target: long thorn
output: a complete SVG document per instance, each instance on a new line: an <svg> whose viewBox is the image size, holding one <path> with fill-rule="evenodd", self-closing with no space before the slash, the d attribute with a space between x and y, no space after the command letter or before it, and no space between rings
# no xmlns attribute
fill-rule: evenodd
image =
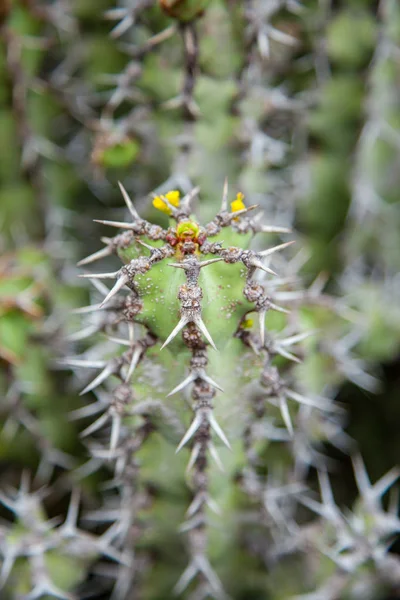
<svg viewBox="0 0 400 600"><path fill-rule="evenodd" d="M71 367L94 368L99 369L97 368L102 368L106 365L106 361L100 361L85 359L76 359L70 358L72 359L64 358L66 359L61 359L57 361L58 364L71 366Z"/></svg>
<svg viewBox="0 0 400 600"><path fill-rule="evenodd" d="M169 397L180 391L195 380L196 379L196 375L194 373L190 373L189 375L170 392L168 393L167 397Z"/></svg>
<svg viewBox="0 0 400 600"><path fill-rule="evenodd" d="M193 447L191 454L186 470L187 473L192 469L198 457L201 448L201 444L200 443L196 443Z"/></svg>
<svg viewBox="0 0 400 600"><path fill-rule="evenodd" d="M274 303L270 302L269 304L269 308L278 312L280 312L286 314L290 314L290 310L284 308L279 306Z"/></svg>
<svg viewBox="0 0 400 600"><path fill-rule="evenodd" d="M81 266L86 265L106 257L111 255L112 254L112 250L110 246L105 246L107 247L103 248L87 257L81 260L77 263L77 266Z"/></svg>
<svg viewBox="0 0 400 600"><path fill-rule="evenodd" d="M263 310L259 312L259 321L260 337L261 345L264 346L265 342L265 316L267 311Z"/></svg>
<svg viewBox="0 0 400 600"><path fill-rule="evenodd" d="M108 303L110 299L118 293L126 284L129 280L129 277L126 275L122 275L117 281L113 287L109 292L104 300L100 303L100 308L102 308Z"/></svg>
<svg viewBox="0 0 400 600"><path fill-rule="evenodd" d="M202 261L199 263L199 267L202 268L211 264L224 260L222 257L218 257L220 258L209 259L209 260Z"/></svg>
<svg viewBox="0 0 400 600"><path fill-rule="evenodd" d="M265 257L270 255L287 247L295 243L295 240L291 240L293 241L286 242L268 249L258 252L258 255Z"/></svg>
<svg viewBox="0 0 400 600"><path fill-rule="evenodd" d="M204 372L201 372L199 375L204 381L208 383L213 387L222 392L224 392L223 388L218 384L210 377Z"/></svg>
<svg viewBox="0 0 400 600"><path fill-rule="evenodd" d="M97 420L92 423L80 433L80 437L84 438L91 434L100 429L106 424L109 419L109 416L107 412L103 414L97 419Z"/></svg>
<svg viewBox="0 0 400 600"><path fill-rule="evenodd" d="M209 451L211 456L214 460L217 465L222 472L225 472L225 469L217 450L213 443L211 441L208 446Z"/></svg>
<svg viewBox="0 0 400 600"><path fill-rule="evenodd" d="M203 414L199 412L196 415L189 428L183 437L176 450L177 454L182 448L190 439L195 433L202 423L203 421Z"/></svg>
<svg viewBox="0 0 400 600"><path fill-rule="evenodd" d="M289 411L286 399L284 396L280 396L279 399L279 404L282 417L288 431L291 437L293 436L293 426L291 420Z"/></svg>
<svg viewBox="0 0 400 600"><path fill-rule="evenodd" d="M94 222L118 228L131 230L135 228L135 224L131 224L124 222L113 221L105 220L100 220L94 219Z"/></svg>
<svg viewBox="0 0 400 600"><path fill-rule="evenodd" d="M224 181L223 192L221 205L220 212L222 212L227 211L228 205L228 178L226 177Z"/></svg>
<svg viewBox="0 0 400 600"><path fill-rule="evenodd" d="M290 228L274 226L269 226L263 225L259 228L258 232L267 233L291 233L292 231Z"/></svg>
<svg viewBox="0 0 400 600"><path fill-rule="evenodd" d="M115 272L106 273L94 274L89 273L81 274L79 276L80 278L101 279L113 279L118 276L119 270Z"/></svg>
<svg viewBox="0 0 400 600"><path fill-rule="evenodd" d="M189 320L187 317L181 317L180 321L168 337L167 339L161 347L160 351L161 350L167 346L176 336L184 327L188 324Z"/></svg>
<svg viewBox="0 0 400 600"><path fill-rule="evenodd" d="M80 392L80 395L83 395L91 391L97 387L111 375L114 371L114 369L112 365L107 365L99 375Z"/></svg>
<svg viewBox="0 0 400 600"><path fill-rule="evenodd" d="M183 197L180 203L180 207L188 213L190 213L191 208L191 204L193 200L198 194L200 190L200 186L199 188L198 186L194 188Z"/></svg>
<svg viewBox="0 0 400 600"><path fill-rule="evenodd" d="M121 415L117 414L113 416L112 423L110 439L110 451L113 452L117 447L121 429Z"/></svg>
<svg viewBox="0 0 400 600"><path fill-rule="evenodd" d="M267 267L261 262L256 259L251 262L251 266L258 268L269 274L276 276L278 276L278 274L274 271L268 267Z"/></svg>
<svg viewBox="0 0 400 600"><path fill-rule="evenodd" d="M139 361L141 355L143 351L143 348L139 344L135 349L131 360L127 374L125 378L125 382L129 382L130 379Z"/></svg>
<svg viewBox="0 0 400 600"><path fill-rule="evenodd" d="M231 450L231 446L228 440L220 426L211 412L209 415L209 422L212 428L224 444Z"/></svg>
<svg viewBox="0 0 400 600"><path fill-rule="evenodd" d="M217 351L217 349L214 342L205 325L200 315L199 315L194 318L194 321L196 325L200 330L209 343L213 348L213 349Z"/></svg>
<svg viewBox="0 0 400 600"><path fill-rule="evenodd" d="M125 202L130 213L135 220L141 220L139 215L134 207L133 203L124 187L121 182L117 181L119 186Z"/></svg>

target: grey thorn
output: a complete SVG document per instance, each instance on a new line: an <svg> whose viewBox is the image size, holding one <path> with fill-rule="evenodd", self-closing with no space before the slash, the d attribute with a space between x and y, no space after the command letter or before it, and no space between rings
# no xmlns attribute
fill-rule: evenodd
<svg viewBox="0 0 400 600"><path fill-rule="evenodd" d="M400 472L399 468L394 467L380 478L376 483L372 485L371 491L372 495L376 498L382 497L388 490L396 481L400 476Z"/></svg>
<svg viewBox="0 0 400 600"><path fill-rule="evenodd" d="M196 443L193 447L189 461L186 468L186 472L188 473L193 467L198 457L201 448L201 444L200 443Z"/></svg>
<svg viewBox="0 0 400 600"><path fill-rule="evenodd" d="M291 420L290 414L287 403L286 399L284 396L280 396L279 399L279 405L282 417L286 427L291 437L293 437L293 426Z"/></svg>
<svg viewBox="0 0 400 600"><path fill-rule="evenodd" d="M119 272L119 269L118 271L106 273L94 274L90 273L86 273L78 275L78 277L82 278L99 279L114 279L118 276Z"/></svg>
<svg viewBox="0 0 400 600"><path fill-rule="evenodd" d="M108 364L95 379L84 388L80 393L81 396L94 389L97 387L104 381L112 374L114 373L114 367L112 364Z"/></svg>
<svg viewBox="0 0 400 600"><path fill-rule="evenodd" d="M113 336L107 336L107 339L112 342L115 343L125 346L132 347L132 342L129 340L124 339L115 337Z"/></svg>
<svg viewBox="0 0 400 600"><path fill-rule="evenodd" d="M7 581L10 574L13 569L16 559L20 556L17 548L13 549L7 549L3 547L4 558L2 564L0 576L0 589L2 589Z"/></svg>
<svg viewBox="0 0 400 600"><path fill-rule="evenodd" d="M359 492L363 495L367 495L370 491L372 486L364 463L362 458L360 454L356 453L352 458L353 468L356 480L357 485Z"/></svg>
<svg viewBox="0 0 400 600"><path fill-rule="evenodd" d="M224 181L223 192L221 205L220 212L224 212L227 211L228 205L228 178L226 177Z"/></svg>
<svg viewBox="0 0 400 600"><path fill-rule="evenodd" d="M293 241L286 242L268 249L262 251L257 253L259 255L265 257L270 255L287 247L295 243L295 240L291 240Z"/></svg>
<svg viewBox="0 0 400 600"><path fill-rule="evenodd" d="M121 415L117 414L113 416L112 423L110 441L110 451L112 452L116 450L121 430L121 421L122 423Z"/></svg>
<svg viewBox="0 0 400 600"><path fill-rule="evenodd" d="M118 181L118 184L125 202L130 213L135 220L142 220L134 207L134 206L127 192L121 182Z"/></svg>
<svg viewBox="0 0 400 600"><path fill-rule="evenodd" d="M203 413L199 411L196 415L189 428L186 432L178 446L176 450L177 454L196 432L198 428L199 428L203 421Z"/></svg>
<svg viewBox="0 0 400 600"><path fill-rule="evenodd" d="M176 336L190 321L191 320L187 317L183 316L180 320L176 327L173 330L164 343L161 347L160 350L164 349Z"/></svg>
<svg viewBox="0 0 400 600"><path fill-rule="evenodd" d="M306 397L290 389L286 389L285 392L286 396L296 401L301 404L312 407L317 408L320 410L334 411L338 412L342 412L342 410L339 406L335 406L332 402L322 397L317 400L314 400L311 398Z"/></svg>
<svg viewBox="0 0 400 600"><path fill-rule="evenodd" d="M221 440L230 450L232 449L230 444L225 434L216 420L213 414L211 412L208 416L209 421L210 425L214 431Z"/></svg>
<svg viewBox="0 0 400 600"><path fill-rule="evenodd" d="M130 223L115 221L104 220L100 220L94 219L94 222L114 227L118 228L131 230L135 228L135 225Z"/></svg>
<svg viewBox="0 0 400 600"><path fill-rule="evenodd" d="M215 595L218 600L226 599L227 597L223 589L222 583L212 568L208 560L204 555L199 555L201 556L196 557L196 561L200 570L206 578L213 589Z"/></svg>
<svg viewBox="0 0 400 600"><path fill-rule="evenodd" d="M72 366L70 367L93 368L102 368L106 365L106 361L96 361L96 360L65 358L67 359L62 359L58 361L58 364Z"/></svg>
<svg viewBox="0 0 400 600"><path fill-rule="evenodd" d="M198 492L189 506L186 512L186 516L190 518L194 516L201 506L207 502L207 493L203 491L199 491L201 492Z"/></svg>
<svg viewBox="0 0 400 600"><path fill-rule="evenodd" d="M220 507L216 501L212 498L208 496L206 499L207 506L216 514L218 515L222 515L222 512Z"/></svg>
<svg viewBox="0 0 400 600"><path fill-rule="evenodd" d="M95 325L89 325L83 329L72 334L70 334L65 337L65 340L69 342L79 341L88 337L89 337L98 331L98 327Z"/></svg>
<svg viewBox="0 0 400 600"><path fill-rule="evenodd" d="M185 388L188 385L193 382L198 378L202 379L213 387L217 389L222 392L225 390L215 382L205 373L203 369L191 372L180 384L178 384L167 396L167 397L171 396Z"/></svg>
<svg viewBox="0 0 400 600"><path fill-rule="evenodd" d="M198 194L200 190L200 186L198 186L194 188L183 197L180 203L180 207L188 213L190 213L191 205L191 203L193 200Z"/></svg>
<svg viewBox="0 0 400 600"><path fill-rule="evenodd" d="M278 344L277 346L276 344L275 350L278 354L287 359L297 363L301 364L302 361L295 355L285 350Z"/></svg>
<svg viewBox="0 0 400 600"><path fill-rule="evenodd" d="M168 266L176 268L188 269L189 267L187 265L180 263L167 263Z"/></svg>
<svg viewBox="0 0 400 600"><path fill-rule="evenodd" d="M261 225L259 231L257 232L264 233L291 233L292 231L290 228L274 226L271 226Z"/></svg>
<svg viewBox="0 0 400 600"><path fill-rule="evenodd" d="M279 345L282 346L290 346L304 340L309 337L313 335L318 331L316 330L311 330L311 331L300 333L289 337L282 340L279 340Z"/></svg>
<svg viewBox="0 0 400 600"><path fill-rule="evenodd" d="M170 392L168 393L167 397L169 397L180 391L195 380L197 376L195 373L190 373L187 377Z"/></svg>
<svg viewBox="0 0 400 600"><path fill-rule="evenodd" d="M278 274L274 271L268 267L265 266L262 262L257 260L258 259L255 259L250 263L252 267L255 267L260 269L269 274L271 274L275 276L278 276Z"/></svg>
<svg viewBox="0 0 400 600"><path fill-rule="evenodd" d="M219 469L223 472L225 472L225 469L220 457L216 448L212 442L208 443L208 448L211 456L214 460Z"/></svg>
<svg viewBox="0 0 400 600"><path fill-rule="evenodd" d="M80 433L80 437L82 438L86 437L100 429L106 424L109 418L109 416L107 412L102 415L99 418L86 428Z"/></svg>
<svg viewBox="0 0 400 600"><path fill-rule="evenodd" d="M32 591L27 595L25 596L25 600L35 600L40 598L43 596L50 596L58 598L60 600L77 600L77 597L70 594L58 588L51 582L46 580L36 585Z"/></svg>
<svg viewBox="0 0 400 600"><path fill-rule="evenodd" d="M90 283L94 286L99 293L103 294L103 295L108 293L108 289L106 285L99 280L97 279L90 279Z"/></svg>
<svg viewBox="0 0 400 600"><path fill-rule="evenodd" d="M142 345L138 345L135 349L131 360L127 374L125 378L125 383L127 383L130 379L139 361L141 355L143 351Z"/></svg>
<svg viewBox="0 0 400 600"><path fill-rule="evenodd" d="M78 520L79 509L80 499L80 489L76 487L72 489L69 505L67 515L64 523L61 528L64 536L71 536L75 534Z"/></svg>
<svg viewBox="0 0 400 600"><path fill-rule="evenodd" d="M211 264L225 260L221 257L218 258L215 258L199 262L199 267L202 268Z"/></svg>
<svg viewBox="0 0 400 600"><path fill-rule="evenodd" d="M278 312L280 312L284 314L290 314L291 311L282 307L279 306L272 302L269 303L269 308Z"/></svg>
<svg viewBox="0 0 400 600"><path fill-rule="evenodd" d="M336 510L336 505L332 489L328 475L326 471L322 471L318 470L317 474L318 474L319 485L322 499L324 506L330 507L334 510Z"/></svg>
<svg viewBox="0 0 400 600"><path fill-rule="evenodd" d="M139 239L134 240L142 246L148 249L152 252L157 248L146 243Z"/></svg>
<svg viewBox="0 0 400 600"><path fill-rule="evenodd" d="M100 303L92 305L88 305L70 310L71 314L85 314L93 312L95 312L100 309Z"/></svg>
<svg viewBox="0 0 400 600"><path fill-rule="evenodd" d="M96 401L96 402L88 404L81 408L71 411L68 415L68 420L73 421L88 417L100 412L106 408L105 404L100 401Z"/></svg>
<svg viewBox="0 0 400 600"><path fill-rule="evenodd" d="M259 318L259 325L260 335L261 345L264 346L265 342L265 316L267 311L266 310L262 310L261 312L260 310L258 314Z"/></svg>
<svg viewBox="0 0 400 600"><path fill-rule="evenodd" d="M178 595L182 594L187 587L197 574L199 570L192 561L185 570L178 581L173 590L174 594Z"/></svg>
<svg viewBox="0 0 400 600"><path fill-rule="evenodd" d="M217 351L217 348L202 319L200 315L198 315L193 318L193 321L203 334L209 343L213 348L213 349Z"/></svg>
<svg viewBox="0 0 400 600"><path fill-rule="evenodd" d="M100 308L102 308L108 303L110 299L116 295L126 284L129 280L129 277L126 275L122 275L117 281L113 287L109 292L105 298L100 304Z"/></svg>
<svg viewBox="0 0 400 600"><path fill-rule="evenodd" d="M198 376L213 387L222 392L225 390L210 377L203 371L198 375Z"/></svg>
<svg viewBox="0 0 400 600"><path fill-rule="evenodd" d="M111 247L107 246L103 248L96 252L81 260L77 263L77 266L83 266L91 263L111 255L112 251Z"/></svg>

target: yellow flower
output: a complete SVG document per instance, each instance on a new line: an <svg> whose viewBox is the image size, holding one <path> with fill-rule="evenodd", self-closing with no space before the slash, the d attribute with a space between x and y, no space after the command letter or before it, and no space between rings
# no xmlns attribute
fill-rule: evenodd
<svg viewBox="0 0 400 600"><path fill-rule="evenodd" d="M254 323L253 319L249 318L246 318L243 322L242 320L241 327L243 329L250 329L252 328Z"/></svg>
<svg viewBox="0 0 400 600"><path fill-rule="evenodd" d="M168 192L164 195L154 197L153 202L152 201L154 207L168 215L170 215L172 211L168 204L163 200L165 199L171 204L175 207L179 207L180 201L180 192L177 190L173 190Z"/></svg>
<svg viewBox="0 0 400 600"><path fill-rule="evenodd" d="M246 207L243 201L244 199L244 195L242 192L238 192L238 193L235 200L231 202L231 208L232 212L237 212L241 210L246 208Z"/></svg>

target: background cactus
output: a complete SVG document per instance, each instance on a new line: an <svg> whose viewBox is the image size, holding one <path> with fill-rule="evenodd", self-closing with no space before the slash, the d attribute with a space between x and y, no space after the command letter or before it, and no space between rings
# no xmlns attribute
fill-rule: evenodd
<svg viewBox="0 0 400 600"><path fill-rule="evenodd" d="M0 444L2 454L1 595L7 598L170 598L174 591L186 598L393 598L398 594L399 580L395 538L398 527L397 495L381 500L397 478L399 420L395 391L400 331L398 301L398 99L399 7L397 1L311 2L253 0L173 3L144 0L121 5L104 1L37 2L13 0L1 7L0 100L0 196L2 260L0 267L0 383L3 397ZM97 258L112 282L110 288L89 272ZM221 186L227 176L231 192ZM111 219L121 231L109 230ZM121 191L128 210L121 208Z"/></svg>

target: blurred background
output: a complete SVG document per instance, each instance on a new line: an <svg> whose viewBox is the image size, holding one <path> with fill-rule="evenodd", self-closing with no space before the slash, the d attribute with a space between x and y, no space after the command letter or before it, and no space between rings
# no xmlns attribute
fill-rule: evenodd
<svg viewBox="0 0 400 600"><path fill-rule="evenodd" d="M46 504L49 517L67 513L69 491L77 482L75 471L87 464L87 450L79 438L79 425L65 416L82 405L72 373L54 368L54 358L71 354L78 324L70 311L89 302L88 286L78 275L77 261L100 248L100 238L110 231L92 219L124 220L125 210L117 182L121 180L142 216L159 223L160 215L151 205L151 194L178 188L183 194L198 184L201 190L197 211L203 223L219 210L224 177L228 177L231 190L244 192L248 204L260 204L267 223L293 228L302 276L307 287L319 277L326 290L359 314L355 324L330 351L343 366L338 398L348 409L347 433L356 440L373 481L399 462L400 452L400 354L400 3L396 0L223 0L175 2L166 0L3 0L0 5L0 385L1 401L0 447L1 489L20 486L21 477L31 474L33 489L52 486ZM350 461L341 454L339 471L334 475L335 489L343 502L352 502L355 492ZM106 477L90 467L78 476L90 496ZM6 501L1 513L4 523L12 518ZM340 452L330 447L326 450L334 459Z"/></svg>

